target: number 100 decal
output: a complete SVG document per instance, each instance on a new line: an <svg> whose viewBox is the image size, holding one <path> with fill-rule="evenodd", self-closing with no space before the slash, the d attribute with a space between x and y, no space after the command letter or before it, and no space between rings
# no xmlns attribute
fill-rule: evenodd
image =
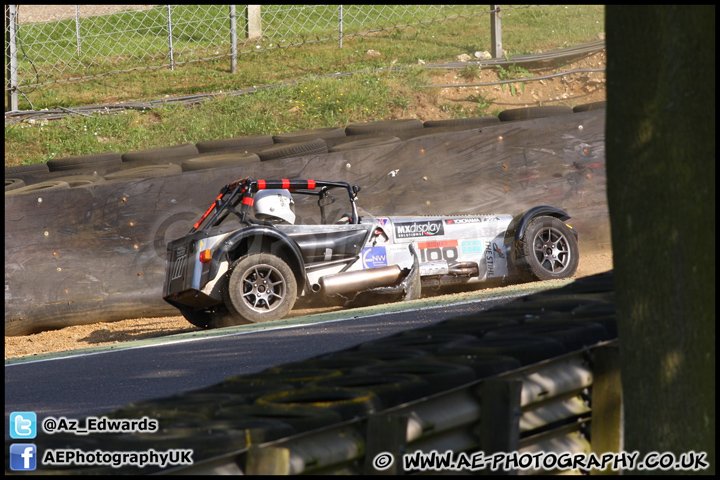
<svg viewBox="0 0 720 480"><path fill-rule="evenodd" d="M449 262L457 260L459 256L457 248L458 244L457 240L446 240L442 241L423 242L417 244L420 252L420 261L423 262L439 261L444 260Z"/></svg>

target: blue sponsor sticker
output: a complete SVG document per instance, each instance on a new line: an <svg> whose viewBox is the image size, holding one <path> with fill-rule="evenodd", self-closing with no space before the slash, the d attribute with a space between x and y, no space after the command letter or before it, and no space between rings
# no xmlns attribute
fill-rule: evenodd
<svg viewBox="0 0 720 480"><path fill-rule="evenodd" d="M483 242L479 240L474 241L462 241L461 244L462 253L467 254L478 253L482 253L484 250Z"/></svg>
<svg viewBox="0 0 720 480"><path fill-rule="evenodd" d="M368 247L364 248L361 256L363 268L373 268L387 265L387 255L385 247Z"/></svg>

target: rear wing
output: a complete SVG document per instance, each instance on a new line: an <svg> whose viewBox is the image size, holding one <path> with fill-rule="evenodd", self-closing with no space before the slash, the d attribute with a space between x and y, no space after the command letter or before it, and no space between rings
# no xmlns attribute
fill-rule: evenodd
<svg viewBox="0 0 720 480"><path fill-rule="evenodd" d="M201 228L205 229L217 225L224 220L229 213L234 213L239 217L241 222L247 222L247 216L254 204L254 196L259 190L274 189L285 189L295 192L317 195L321 197L331 188L342 188L347 190L352 206L352 216L351 223L357 223L358 216L355 199L360 190L359 186L351 187L347 182L339 182L319 181L307 179L254 180L249 176L226 185L221 189L220 193L207 210L190 231L189 235ZM236 208L239 203L241 205L239 213ZM206 221L210 216L210 220Z"/></svg>

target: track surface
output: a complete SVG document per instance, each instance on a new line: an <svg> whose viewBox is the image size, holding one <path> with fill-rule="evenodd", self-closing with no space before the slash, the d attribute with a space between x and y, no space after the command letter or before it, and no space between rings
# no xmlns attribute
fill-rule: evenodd
<svg viewBox="0 0 720 480"><path fill-rule="evenodd" d="M238 333L175 343L168 343L18 364L5 365L5 432L8 432L9 414L14 411L35 411L39 420L48 416L75 418L104 413L130 402L166 396L211 385L232 376L257 372L273 366L301 360L325 353L345 349L361 343L440 321L451 316L482 311L507 302L507 298L392 313L277 329Z"/></svg>

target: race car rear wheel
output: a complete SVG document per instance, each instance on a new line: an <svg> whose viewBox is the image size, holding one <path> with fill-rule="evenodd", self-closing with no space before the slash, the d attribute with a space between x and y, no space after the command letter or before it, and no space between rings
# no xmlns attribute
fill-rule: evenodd
<svg viewBox="0 0 720 480"><path fill-rule="evenodd" d="M532 220L527 227L515 250L515 266L520 277L525 281L547 280L568 278L576 272L579 260L579 250L577 240L568 226L557 218L546 216L541 216Z"/></svg>
<svg viewBox="0 0 720 480"><path fill-rule="evenodd" d="M249 322L256 323L277 320L283 318L292 308L297 297L297 282L291 269L282 259L270 254L262 253L258 254L250 254L241 258L233 264L223 291L223 296L226 305L232 313Z"/></svg>

